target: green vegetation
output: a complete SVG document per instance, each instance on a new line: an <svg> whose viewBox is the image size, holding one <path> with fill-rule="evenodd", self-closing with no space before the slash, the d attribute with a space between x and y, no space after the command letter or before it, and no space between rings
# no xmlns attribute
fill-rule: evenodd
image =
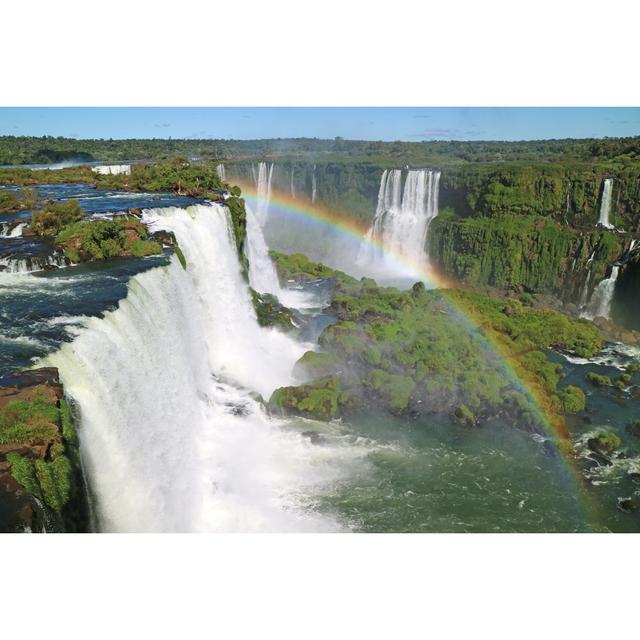
<svg viewBox="0 0 640 640"><path fill-rule="evenodd" d="M586 397L584 391L579 387L574 385L570 385L557 394L562 408L563 413L579 413L585 410L586 402Z"/></svg>
<svg viewBox="0 0 640 640"><path fill-rule="evenodd" d="M77 437L70 408L66 401L60 398L61 388L56 384L37 384L14 391L14 396L0 397L0 442L3 446L4 457L9 464L11 475L15 481L50 510L60 530L67 524L70 530L86 527L86 514L82 514L84 502Z"/></svg>
<svg viewBox="0 0 640 640"><path fill-rule="evenodd" d="M602 453L610 454L621 445L621 440L617 435L612 432L604 430L600 430L595 436L589 440L589 447Z"/></svg>
<svg viewBox="0 0 640 640"><path fill-rule="evenodd" d="M261 294L250 288L250 290L259 325L264 326L277 327L284 331L290 331L296 328L293 322L293 314L291 310L279 303L278 299L273 295L265 293Z"/></svg>
<svg viewBox="0 0 640 640"><path fill-rule="evenodd" d="M105 259L122 256L131 256L140 257L162 253L162 248L159 243L148 239L148 233L146 227L136 219L118 219L114 220L83 221L66 226L55 238L56 245L63 249L65 256L71 261L76 263L93 260Z"/></svg>
<svg viewBox="0 0 640 640"><path fill-rule="evenodd" d="M590 269L594 285L603 277L607 268L622 252L621 242L613 233L594 230L588 233L580 233L569 229L550 219L532 216L499 215L495 217L454 219L438 216L430 226L429 241L430 255L438 268L462 282L473 286L486 285L503 289L523 287L530 291L566 293L574 291L577 295L584 282L586 272Z"/></svg>
<svg viewBox="0 0 640 640"><path fill-rule="evenodd" d="M22 189L18 191L12 191L0 190L0 214L4 214L8 213L21 211L26 209L30 209L36 206L39 200L36 192L31 189Z"/></svg>
<svg viewBox="0 0 640 640"><path fill-rule="evenodd" d="M0 409L0 444L10 444L15 443L34 444L47 441L58 441L58 410L49 397L43 395L30 400L12 400Z"/></svg>
<svg viewBox="0 0 640 640"><path fill-rule="evenodd" d="M612 381L608 376L599 374L594 372L588 372L585 377L587 381L592 385L598 387L604 387L612 385Z"/></svg>
<svg viewBox="0 0 640 640"><path fill-rule="evenodd" d="M248 275L249 265L245 250L246 232L246 216L245 203L243 199L239 197L234 196L227 199L225 203L230 212L233 232L236 244L236 246L244 277L248 281Z"/></svg>
<svg viewBox="0 0 640 640"><path fill-rule="evenodd" d="M120 140L57 138L52 136L36 137L1 136L0 141L0 164L47 163L73 159L86 162L94 158L101 161L128 161L134 159L161 159L175 157L254 157L305 158L311 161L339 158L346 162L383 161L421 166L433 166L445 161L460 163L479 162L502 163L506 161L547 161L555 159L601 162L616 159L634 159L640 156L640 138L575 139L508 142L494 141L449 141L393 142L348 140L338 137L333 139L299 138L260 140L227 140L134 139Z"/></svg>
<svg viewBox="0 0 640 640"><path fill-rule="evenodd" d="M276 391L271 401L272 406L309 416L313 407L324 413L331 407L331 416L376 411L382 408L394 414L411 415L434 411L448 413L465 424L474 424L491 416L515 414L527 425L539 421L538 406L552 420L562 423L561 414L584 410L585 394L577 387L558 388L562 377L561 367L547 359L545 350L555 348L589 357L601 350L602 337L593 323L573 319L555 311L531 308L514 299L495 298L463 290L426 290L420 282L409 291L378 287L374 281L365 278L358 282L347 277L344 285L337 281L330 310L340 321L325 329L319 340L322 352L305 354L298 362L296 372L317 382ZM276 256L278 268L301 279L330 274L322 265L307 264L300 256ZM313 392L315 400L301 410L302 401ZM317 384L323 391L323 404L318 402Z"/></svg>
<svg viewBox="0 0 640 640"><path fill-rule="evenodd" d="M294 280L298 282L306 282L321 279L335 279L343 283L356 282L355 279L340 271L331 268L319 263L315 263L311 261L303 254L285 254L272 251L269 253L275 263L280 279L284 281L289 280Z"/></svg>
<svg viewBox="0 0 640 640"><path fill-rule="evenodd" d="M53 236L61 232L67 226L82 220L84 213L78 200L72 199L67 201L57 202L52 201L45 203L41 209L32 212L30 227L32 231L38 235L47 236Z"/></svg>
<svg viewBox="0 0 640 640"><path fill-rule="evenodd" d="M268 404L272 410L287 414L295 414L322 420L332 419L337 416L339 403L347 399L346 394L341 393L337 379L333 377L328 377L309 384L296 387L282 387L273 392Z"/></svg>

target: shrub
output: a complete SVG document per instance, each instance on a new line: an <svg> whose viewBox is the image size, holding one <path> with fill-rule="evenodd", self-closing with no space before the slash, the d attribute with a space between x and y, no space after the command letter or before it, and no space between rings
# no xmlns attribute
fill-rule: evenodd
<svg viewBox="0 0 640 640"><path fill-rule="evenodd" d="M558 394L561 402L563 412L568 413L578 413L584 411L586 404L586 398L583 390L577 386L571 385L568 386Z"/></svg>
<svg viewBox="0 0 640 640"><path fill-rule="evenodd" d="M140 221L129 219L82 221L66 226L56 237L56 244L62 248L66 257L73 262L78 262L111 258L122 256L130 256L141 257L162 253L162 247L158 242L147 240L147 229Z"/></svg>
<svg viewBox="0 0 640 640"><path fill-rule="evenodd" d="M65 227L83 219L83 212L78 200L72 199L64 202L50 202L44 205L42 209L32 213L31 222L31 228L36 234L46 236L52 236L56 235Z"/></svg>
<svg viewBox="0 0 640 640"><path fill-rule="evenodd" d="M607 376L603 375L593 372L588 372L586 375L586 380L591 384L598 387L611 386L613 381Z"/></svg>

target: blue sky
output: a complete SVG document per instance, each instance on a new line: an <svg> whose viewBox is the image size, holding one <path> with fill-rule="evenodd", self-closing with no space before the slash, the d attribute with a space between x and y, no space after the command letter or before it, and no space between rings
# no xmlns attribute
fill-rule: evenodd
<svg viewBox="0 0 640 640"><path fill-rule="evenodd" d="M441 107L437 108L335 107L282 107L272 108L240 107L236 108L140 107L47 108L41 107L15 108L0 108L0 135L48 135L81 138L241 138L308 137L331 138L338 136L351 139L386 140L514 140L577 137L592 137L640 135L640 108L554 108L509 108Z"/></svg>

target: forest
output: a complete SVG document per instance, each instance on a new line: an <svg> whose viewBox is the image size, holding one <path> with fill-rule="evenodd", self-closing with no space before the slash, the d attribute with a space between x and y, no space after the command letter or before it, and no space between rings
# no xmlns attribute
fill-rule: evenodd
<svg viewBox="0 0 640 640"><path fill-rule="evenodd" d="M67 161L112 161L155 160L173 157L243 159L266 157L308 159L315 161L332 161L367 162L384 165L398 163L420 166L452 163L571 160L598 162L616 159L634 159L640 157L640 137L592 139L565 139L503 142L499 141L428 141L402 142L349 140L338 137L331 139L305 138L285 138L254 140L194 139L81 139L47 136L0 136L0 164L43 164Z"/></svg>

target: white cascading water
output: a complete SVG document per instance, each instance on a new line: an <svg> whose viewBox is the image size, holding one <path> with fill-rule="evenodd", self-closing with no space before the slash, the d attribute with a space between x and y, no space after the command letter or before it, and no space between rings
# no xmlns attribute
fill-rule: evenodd
<svg viewBox="0 0 640 640"><path fill-rule="evenodd" d="M606 228L610 229L615 227L609 222L611 204L612 186L613 180L610 178L604 179L598 224Z"/></svg>
<svg viewBox="0 0 640 640"><path fill-rule="evenodd" d="M245 206L247 222L247 230L246 251L249 262L249 277L252 288L261 293L269 293L279 297L283 294L274 264L269 255L268 250L260 224L252 208L247 203Z"/></svg>
<svg viewBox="0 0 640 640"><path fill-rule="evenodd" d="M308 294L301 290L283 288L280 283L275 266L269 252L262 229L251 207L246 203L247 229L246 251L249 264L249 279L251 287L259 293L267 293L275 295L283 306L299 309L309 309L317 306L317 302L312 294Z"/></svg>
<svg viewBox="0 0 640 640"><path fill-rule="evenodd" d="M269 165L265 162L259 162L257 171L252 164L252 170L254 182L257 191L256 202L256 209L255 214L261 227L265 224L268 214L269 205L271 198L274 163Z"/></svg>
<svg viewBox="0 0 640 640"><path fill-rule="evenodd" d="M131 175L131 165L127 164L123 164L121 165L101 165L92 167L92 172L105 175Z"/></svg>
<svg viewBox="0 0 640 640"><path fill-rule="evenodd" d="M0 271L7 273L15 273L19 274L32 273L44 270L48 268L60 268L68 265L68 262L62 254L54 253L47 255L42 255L23 258L13 257L4 257L0 258Z"/></svg>
<svg viewBox="0 0 640 640"><path fill-rule="evenodd" d="M26 223L19 223L13 226L9 223L5 223L0 226L0 238L14 238L21 237L24 228L26 227Z"/></svg>
<svg viewBox="0 0 640 640"><path fill-rule="evenodd" d="M316 165L314 164L312 176L311 203L315 203L317 195L317 186L316 169Z"/></svg>
<svg viewBox="0 0 640 640"><path fill-rule="evenodd" d="M79 406L81 448L91 490L96 503L100 529L110 531L290 531L339 529L338 523L305 508L301 496L344 473L324 447L312 443L282 422L269 419L253 396L254 390L266 397L278 386L292 383L291 370L296 360L308 347L275 330L260 328L242 277L226 207L197 205L187 209L171 208L144 211L144 219L152 228L173 231L186 258L186 271L174 256L169 266L154 268L131 279L126 297L116 310L88 320L75 339L47 358L47 363L58 368L66 390Z"/></svg>
<svg viewBox="0 0 640 640"><path fill-rule="evenodd" d="M290 193L293 199L297 196L296 195L294 181L294 167L291 168L290 181Z"/></svg>
<svg viewBox="0 0 640 640"><path fill-rule="evenodd" d="M425 170L409 170L402 189L402 170L384 171L381 178L376 211L373 222L363 241L358 257L358 264L364 267L368 266L383 269L387 266L387 255L391 254L416 266L428 261L427 244L427 236L429 224L438 214L438 200L440 171Z"/></svg>
<svg viewBox="0 0 640 640"><path fill-rule="evenodd" d="M225 169L224 164L220 163L216 166L216 171L218 175L222 181L226 181L226 173Z"/></svg>
<svg viewBox="0 0 640 640"><path fill-rule="evenodd" d="M588 298L589 286L591 278L591 273L590 266L595 256L596 251L593 249L586 263L587 273L581 292L579 303L579 308L585 308Z"/></svg>
<svg viewBox="0 0 640 640"><path fill-rule="evenodd" d="M610 318L611 308L615 290L616 283L620 269L619 265L614 265L608 278L601 281L594 290L588 305L581 315L584 317L591 319L598 317Z"/></svg>

